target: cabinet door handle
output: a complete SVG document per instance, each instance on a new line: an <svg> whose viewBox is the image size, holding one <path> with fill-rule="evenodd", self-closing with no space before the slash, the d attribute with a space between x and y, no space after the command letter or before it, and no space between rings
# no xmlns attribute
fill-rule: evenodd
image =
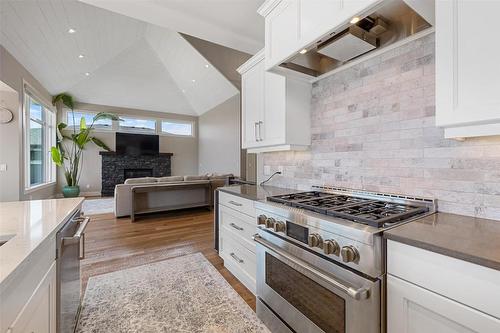
<svg viewBox="0 0 500 333"><path fill-rule="evenodd" d="M255 122L254 125L254 133L255 141L259 141L258 136L258 122Z"/></svg>
<svg viewBox="0 0 500 333"><path fill-rule="evenodd" d="M258 123L258 133L259 141L263 141L262 136L261 130L263 123L264 122L260 121Z"/></svg>
<svg viewBox="0 0 500 333"><path fill-rule="evenodd" d="M241 227L240 227L234 223L230 223L230 226L237 230L242 231L245 229Z"/></svg>
<svg viewBox="0 0 500 333"><path fill-rule="evenodd" d="M236 256L234 252L233 252L229 254L231 255L230 256L238 262L241 263L245 262L237 256Z"/></svg>
<svg viewBox="0 0 500 333"><path fill-rule="evenodd" d="M242 205L242 204L231 200L230 202L229 200L229 203L235 206L241 207Z"/></svg>

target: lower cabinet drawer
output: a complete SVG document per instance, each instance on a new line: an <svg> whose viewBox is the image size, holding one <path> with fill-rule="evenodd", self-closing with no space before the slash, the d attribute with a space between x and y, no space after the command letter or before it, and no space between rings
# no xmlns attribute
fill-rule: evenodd
<svg viewBox="0 0 500 333"><path fill-rule="evenodd" d="M235 241L245 246L255 254L255 248L256 246L253 240L253 235L257 233L257 228L256 219L226 207L220 205L219 210L219 215L220 213L219 221L221 228L234 236Z"/></svg>
<svg viewBox="0 0 500 333"><path fill-rule="evenodd" d="M219 193L219 204L236 210L249 216L254 217L256 216L254 205L254 201L247 199L234 195L221 191Z"/></svg>
<svg viewBox="0 0 500 333"><path fill-rule="evenodd" d="M239 280L253 293L255 294L256 290L256 255L244 246L242 246L227 230L223 229L221 231L220 246L220 254L224 261L224 266Z"/></svg>

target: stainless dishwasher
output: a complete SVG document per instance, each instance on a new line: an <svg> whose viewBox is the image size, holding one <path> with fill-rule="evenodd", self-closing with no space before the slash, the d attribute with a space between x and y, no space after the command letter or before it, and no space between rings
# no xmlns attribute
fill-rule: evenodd
<svg viewBox="0 0 500 333"><path fill-rule="evenodd" d="M80 272L80 260L84 258L85 246L85 229L90 221L90 217L83 217L79 209L58 232L56 237L57 245L56 259L57 271L57 333L73 333L77 322L80 309L81 302L80 287L81 289Z"/></svg>

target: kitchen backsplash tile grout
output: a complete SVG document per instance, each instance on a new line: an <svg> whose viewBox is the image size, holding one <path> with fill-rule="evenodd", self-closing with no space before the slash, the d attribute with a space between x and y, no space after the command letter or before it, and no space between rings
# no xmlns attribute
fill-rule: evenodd
<svg viewBox="0 0 500 333"><path fill-rule="evenodd" d="M434 33L385 53L317 82L313 85L311 117L312 145L309 151L264 153L263 158L264 175L269 175L275 171L283 171L283 175L275 177L270 181L271 185L307 189L312 185L330 185L437 198L440 211L496 219L500 219L500 137L488 137L468 139L463 142L445 139L443 130L435 127L435 94Z"/></svg>

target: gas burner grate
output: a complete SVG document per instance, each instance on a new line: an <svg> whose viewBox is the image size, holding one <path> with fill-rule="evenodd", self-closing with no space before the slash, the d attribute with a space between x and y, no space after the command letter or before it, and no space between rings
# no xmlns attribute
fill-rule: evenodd
<svg viewBox="0 0 500 333"><path fill-rule="evenodd" d="M340 207L328 210L326 214L333 216L343 218L376 227L381 227L388 223L394 223L428 211L428 207L421 207L392 203L381 201L373 201L371 202L357 205L353 205L344 208Z"/></svg>
<svg viewBox="0 0 500 333"><path fill-rule="evenodd" d="M423 207L401 204L366 198L347 195L315 191L309 191L283 195L268 197L268 201L280 203L285 205L345 219L379 228L387 224L397 222L428 211L428 207Z"/></svg>

